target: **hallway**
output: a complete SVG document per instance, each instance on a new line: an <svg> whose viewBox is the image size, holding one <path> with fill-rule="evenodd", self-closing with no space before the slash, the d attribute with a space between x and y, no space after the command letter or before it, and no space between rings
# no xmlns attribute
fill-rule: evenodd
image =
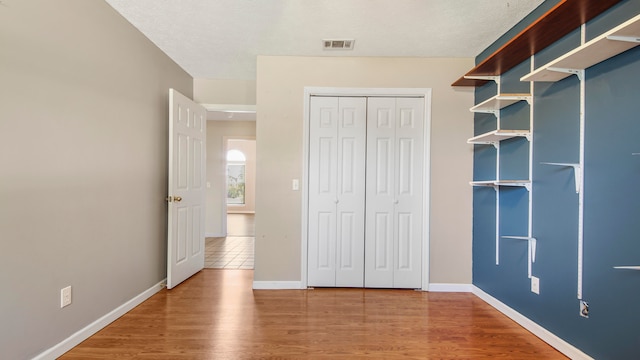
<svg viewBox="0 0 640 360"><path fill-rule="evenodd" d="M255 214L241 214L231 213L227 215L227 237L211 237L205 239L205 268L222 269L233 269L252 270L254 266L255 217Z"/></svg>

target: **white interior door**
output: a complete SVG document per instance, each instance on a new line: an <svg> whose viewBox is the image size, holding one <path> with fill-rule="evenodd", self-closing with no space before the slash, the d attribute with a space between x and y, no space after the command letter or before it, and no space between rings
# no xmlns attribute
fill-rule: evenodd
<svg viewBox="0 0 640 360"><path fill-rule="evenodd" d="M167 273L167 288L171 289L200 270L204 267L205 211L205 193L206 131L206 110L185 96L170 88L169 144L168 205L168 250Z"/></svg>
<svg viewBox="0 0 640 360"><path fill-rule="evenodd" d="M366 108L366 97L311 97L310 102L309 195L308 286L321 286L362 287L364 275L364 208Z"/></svg>
<svg viewBox="0 0 640 360"><path fill-rule="evenodd" d="M422 219L424 144L423 132L424 120L424 98L369 98L368 105L367 136L367 162L365 256L365 287L403 288L420 288L422 267Z"/></svg>

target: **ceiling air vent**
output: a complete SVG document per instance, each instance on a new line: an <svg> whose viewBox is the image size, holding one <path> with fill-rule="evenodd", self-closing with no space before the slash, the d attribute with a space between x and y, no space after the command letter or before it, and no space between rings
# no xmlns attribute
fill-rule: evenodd
<svg viewBox="0 0 640 360"><path fill-rule="evenodd" d="M327 39L323 40L323 49L326 50L353 50L353 48L355 40L351 39Z"/></svg>

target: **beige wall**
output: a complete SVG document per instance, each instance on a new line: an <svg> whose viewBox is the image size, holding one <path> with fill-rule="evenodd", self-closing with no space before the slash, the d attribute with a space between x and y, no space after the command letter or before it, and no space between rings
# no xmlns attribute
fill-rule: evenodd
<svg viewBox="0 0 640 360"><path fill-rule="evenodd" d="M454 89L449 85L474 65L473 59L443 58L397 58L291 57L259 56L257 67L257 140L256 259L254 280L259 281L300 281L302 191L291 191L291 178L302 179L303 91L304 87L432 88L431 161L431 180L430 283L470 284L472 280L471 236L472 216L472 190L468 183L472 177L472 147L465 143L473 134L473 118L468 109L473 105L473 90Z"/></svg>
<svg viewBox="0 0 640 360"><path fill-rule="evenodd" d="M193 79L103 1L69 0L3 0L0 9L0 189L0 356L4 359L28 359L57 344L166 277L166 225L168 89L173 87L188 96L192 95ZM73 304L63 309L59 308L60 288L73 285Z"/></svg>
<svg viewBox="0 0 640 360"><path fill-rule="evenodd" d="M205 228L206 236L213 237L226 236L226 209L225 204L226 190L225 151L224 138L255 138L256 132L256 123L251 121L207 121L207 180L208 184L206 199L206 221Z"/></svg>
<svg viewBox="0 0 640 360"><path fill-rule="evenodd" d="M235 104L252 105L256 104L256 80L216 79L194 79L194 101L206 104Z"/></svg>

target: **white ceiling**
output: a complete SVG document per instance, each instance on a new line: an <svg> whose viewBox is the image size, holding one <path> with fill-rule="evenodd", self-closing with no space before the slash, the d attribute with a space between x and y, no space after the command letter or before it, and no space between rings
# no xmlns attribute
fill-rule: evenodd
<svg viewBox="0 0 640 360"><path fill-rule="evenodd" d="M105 0L193 77L201 79L235 79L254 80L256 76L256 56L261 55L320 56L367 56L474 57L544 1L542 0ZM356 39L353 51L322 51L322 39Z"/></svg>

